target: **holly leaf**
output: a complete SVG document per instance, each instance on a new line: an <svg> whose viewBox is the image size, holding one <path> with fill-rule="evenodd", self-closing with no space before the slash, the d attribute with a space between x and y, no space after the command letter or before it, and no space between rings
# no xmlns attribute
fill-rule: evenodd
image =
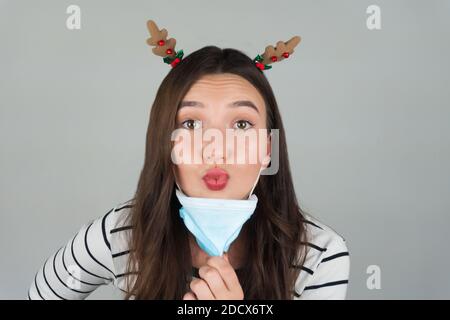
<svg viewBox="0 0 450 320"><path fill-rule="evenodd" d="M258 61L259 62L263 61L263 57L262 56L258 54L254 59L253 61Z"/></svg>
<svg viewBox="0 0 450 320"><path fill-rule="evenodd" d="M184 54L183 50L182 49L180 50L176 53L176 57L180 59L181 60Z"/></svg>

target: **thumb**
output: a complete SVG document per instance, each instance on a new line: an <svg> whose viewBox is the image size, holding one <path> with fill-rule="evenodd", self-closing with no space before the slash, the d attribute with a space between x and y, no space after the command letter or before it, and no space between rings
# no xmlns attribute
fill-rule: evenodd
<svg viewBox="0 0 450 320"><path fill-rule="evenodd" d="M223 256L224 259L229 263L230 263L228 255L228 253L224 253Z"/></svg>

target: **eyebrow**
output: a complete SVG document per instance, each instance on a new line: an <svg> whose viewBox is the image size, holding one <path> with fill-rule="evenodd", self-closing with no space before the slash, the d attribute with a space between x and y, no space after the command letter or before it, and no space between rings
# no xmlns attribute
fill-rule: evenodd
<svg viewBox="0 0 450 320"><path fill-rule="evenodd" d="M248 100L238 100L228 104L228 106L233 107L240 107L244 106L245 107L249 107L253 109L258 113L259 113L259 111L255 104L252 101ZM204 107L204 104L198 101L191 101L185 100L180 103L179 108L188 107Z"/></svg>

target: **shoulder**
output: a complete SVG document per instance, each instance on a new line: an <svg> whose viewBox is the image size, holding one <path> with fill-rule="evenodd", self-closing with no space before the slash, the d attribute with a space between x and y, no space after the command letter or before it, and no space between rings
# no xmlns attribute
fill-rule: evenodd
<svg viewBox="0 0 450 320"><path fill-rule="evenodd" d="M342 234L313 216L308 214L304 214L307 238L306 244L307 254L299 276L296 282L295 287L297 298L304 299L345 299L350 269L350 263L349 252L346 240Z"/></svg>
<svg viewBox="0 0 450 320"><path fill-rule="evenodd" d="M120 232L120 231L129 229L130 225L130 209L134 206L131 200L126 201L118 203L105 214L101 217L103 230L107 235L108 237L112 234Z"/></svg>
<svg viewBox="0 0 450 320"><path fill-rule="evenodd" d="M346 246L346 240L344 236L339 232L330 226L324 223L320 220L305 212L303 215L305 219L304 220L306 227L308 242L312 245L319 246L322 250L318 250L323 252L328 250L329 246Z"/></svg>

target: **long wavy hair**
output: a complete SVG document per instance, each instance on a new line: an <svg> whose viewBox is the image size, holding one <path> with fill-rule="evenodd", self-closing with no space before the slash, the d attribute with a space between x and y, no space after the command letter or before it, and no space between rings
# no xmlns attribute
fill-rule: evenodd
<svg viewBox="0 0 450 320"><path fill-rule="evenodd" d="M244 245L247 261L237 272L239 280L244 292L244 299L293 299L295 284L306 256L307 247L304 213L298 204L291 175L284 129L274 93L264 73L256 67L251 58L239 50L230 48L222 49L215 46L206 46L186 56L176 67L171 69L160 85L151 109L146 138L145 159L128 217L128 221L133 227L129 245L131 249L126 270L135 276L127 278L127 293L124 299L181 299L188 290L192 274L192 263L187 229L179 215L180 204L175 194L175 179L172 167L171 154L172 148L171 133L176 127L176 116L179 104L192 85L203 76L213 74L230 73L240 76L250 82L264 98L267 116L267 129L279 129L279 171L274 175L262 175L254 191L259 200L255 212L242 228L246 241Z"/></svg>

